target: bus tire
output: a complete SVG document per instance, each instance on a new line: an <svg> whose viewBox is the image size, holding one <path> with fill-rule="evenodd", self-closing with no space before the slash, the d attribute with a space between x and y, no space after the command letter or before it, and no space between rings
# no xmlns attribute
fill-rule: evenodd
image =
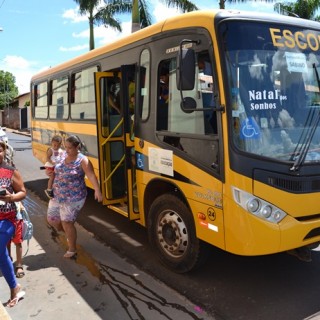
<svg viewBox="0 0 320 320"><path fill-rule="evenodd" d="M153 203L150 209L150 213L148 217L148 235L150 244L157 252L162 263L167 267L178 273L184 273L196 268L202 264L203 260L201 256L201 245L203 244L196 236L196 232L192 214L183 201L177 197L169 194L164 194L156 199Z"/></svg>

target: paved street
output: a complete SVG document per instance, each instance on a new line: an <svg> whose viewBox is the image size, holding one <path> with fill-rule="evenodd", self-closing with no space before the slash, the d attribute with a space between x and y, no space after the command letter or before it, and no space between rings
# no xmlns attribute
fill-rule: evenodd
<svg viewBox="0 0 320 320"><path fill-rule="evenodd" d="M44 217L46 210L46 202L40 200L30 192L25 204L34 224L35 230L34 237L31 241L29 251L24 261L26 276L19 281L26 292L25 296L15 308L5 308L12 320L37 319L57 320L69 317L88 320L103 319L121 320L132 319L172 319L176 320L201 319L213 319L206 315L204 311L160 282L137 269L137 268L116 254L109 248L99 242L90 234L78 225L78 257L76 261L63 258L66 247L66 240L64 235L58 235L46 226ZM9 290L3 277L0 276L0 298L3 303L7 301L9 296Z"/></svg>
<svg viewBox="0 0 320 320"><path fill-rule="evenodd" d="M66 239L64 235L55 233L47 225L45 219L47 203L36 194L28 190L28 195L24 203L34 225L34 237L31 241L29 251L23 261L26 274L19 282L26 294L15 308L4 308L0 303L0 320L16 320L39 319L53 320L69 318L91 320L99 319L116 320L136 319L157 320L165 319L170 320L201 320L210 320L214 319L198 306L193 304L163 283L142 271L129 262L125 257L121 257L108 246L97 240L94 235L77 224L78 236L78 257L76 261L63 258L63 254L66 250ZM17 149L15 158L17 166L20 170L26 185L33 184L47 178L38 166L33 170L23 170L24 164L27 158L23 156L24 152L30 148L16 135L14 140L25 146ZM3 305L9 297L9 288L0 272L0 299ZM130 244L134 247L140 244L132 239ZM107 229L116 229L110 225L106 225Z"/></svg>
<svg viewBox="0 0 320 320"><path fill-rule="evenodd" d="M9 312L12 320L66 318L74 316L79 319L107 319L114 320L138 319L155 320L159 319L262 320L320 320L319 296L320 278L319 270L320 256L320 246L312 251L312 263L305 263L286 253L255 257L244 257L230 254L213 247L207 263L197 271L182 275L174 273L161 265L149 244L146 230L139 225L109 210L96 202L90 194L77 222L86 229L79 226L79 258L77 262L64 260L62 256L66 249L64 237L53 235L46 225L44 218L47 202L44 192L48 180L43 171L39 170L40 163L32 156L30 138L12 133L9 138L16 148L16 162L30 191L26 203L36 227L35 237L31 243L30 254L24 259L27 275L20 281L27 294L15 309L2 309ZM2 303L8 300L9 291L0 273L0 298ZM7 320L2 313L0 304L0 320Z"/></svg>

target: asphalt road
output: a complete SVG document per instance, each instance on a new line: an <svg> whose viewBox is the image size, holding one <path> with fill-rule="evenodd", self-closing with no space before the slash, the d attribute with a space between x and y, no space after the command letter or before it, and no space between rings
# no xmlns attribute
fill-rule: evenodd
<svg viewBox="0 0 320 320"><path fill-rule="evenodd" d="M93 234L77 223L78 238L77 245L78 258L74 260L62 258L68 245L64 234L56 232L47 225L45 219L48 199L41 197L31 190L35 184L41 195L48 178L39 169L39 165L30 154L30 140L17 136L12 135L9 142L16 145L15 163L22 175L28 190L27 198L22 202L28 211L34 226L34 236L31 240L28 253L23 260L26 276L18 280L26 294L15 308L5 308L0 305L0 319L5 320L4 311L13 320L43 319L50 320L74 318L78 320L142 320L147 319L162 320L211 320L216 319L152 275L145 272L124 257L106 243L96 239ZM0 300L4 303L9 299L9 288L0 273ZM106 228L114 232L115 226L107 225ZM142 244L132 241L130 245L134 247ZM28 243L24 242L22 247L26 249ZM13 257L15 262L15 250L13 245ZM88 214L85 210L82 215Z"/></svg>
<svg viewBox="0 0 320 320"><path fill-rule="evenodd" d="M198 308L211 315L212 319L227 320L289 320L318 319L317 313L320 309L320 274L319 270L320 256L319 248L315 249L312 254L313 261L309 263L304 263L285 253L259 257L245 257L232 255L215 248L211 248L211 255L205 266L198 270L183 275L175 274L161 265L148 243L146 230L142 227L107 209L93 200L92 193L89 194L85 207L79 218L79 224L92 234L99 242L111 247L121 257L131 262L140 270L162 281L188 299ZM43 191L46 187L47 180L43 173L38 170L40 164L32 157L30 139L14 134L9 136L9 140L16 149L16 161L27 179L26 187L41 199L45 201L45 195Z"/></svg>

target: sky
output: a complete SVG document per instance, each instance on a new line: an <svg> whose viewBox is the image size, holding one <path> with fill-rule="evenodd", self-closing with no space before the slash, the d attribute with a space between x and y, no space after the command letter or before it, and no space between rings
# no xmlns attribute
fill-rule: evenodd
<svg viewBox="0 0 320 320"><path fill-rule="evenodd" d="M77 3L73 0L0 0L0 70L11 72L16 79L16 83L20 94L28 93L30 89L30 80L32 75L68 60L89 51L89 26L87 17L79 15ZM102 26L96 26L94 31L96 48L120 38L131 32L131 15L117 15L116 18L121 22L122 34L110 28ZM166 7L163 1L155 0L146 0L149 5L149 10L152 16L153 23L160 21L170 16L181 14L176 9ZM226 3L226 9L236 9L274 13L274 3L263 1L248 1L244 4L240 3L234 4ZM195 0L191 1L201 9L219 9L219 0Z"/></svg>

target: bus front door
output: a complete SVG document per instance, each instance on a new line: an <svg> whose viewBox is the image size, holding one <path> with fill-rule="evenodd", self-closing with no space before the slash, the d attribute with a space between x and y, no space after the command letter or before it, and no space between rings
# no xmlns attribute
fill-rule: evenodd
<svg viewBox="0 0 320 320"><path fill-rule="evenodd" d="M101 188L103 196L103 203L119 213L128 217L132 220L139 219L139 215L134 208L134 198L132 185L133 183L131 169L127 163L126 157L128 157L128 148L132 147L133 143L130 139L130 135L125 128L126 120L123 116L127 114L123 109L121 105L123 99L120 99L121 92L122 74L119 69L119 72L95 72L96 107L97 127L97 132L99 155L99 175Z"/></svg>

